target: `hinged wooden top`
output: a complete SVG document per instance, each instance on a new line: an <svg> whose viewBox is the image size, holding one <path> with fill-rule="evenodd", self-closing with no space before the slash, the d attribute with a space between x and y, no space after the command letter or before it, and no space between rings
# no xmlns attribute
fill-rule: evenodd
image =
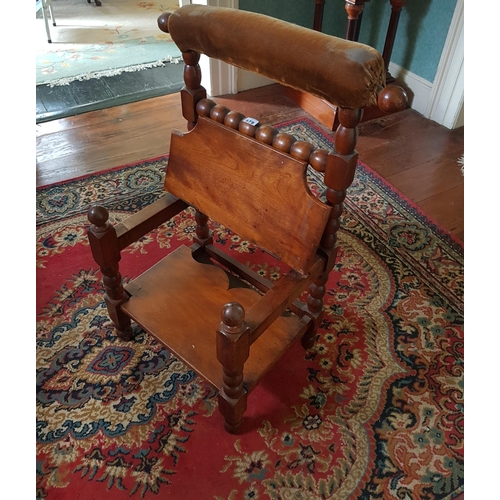
<svg viewBox="0 0 500 500"><path fill-rule="evenodd" d="M244 238L253 242L273 254L298 271L307 273L315 255L332 208L324 204L311 194L306 183L306 162L300 161L287 154L207 118L200 117L196 127L188 133L172 132L170 156L165 179L165 189Z"/></svg>

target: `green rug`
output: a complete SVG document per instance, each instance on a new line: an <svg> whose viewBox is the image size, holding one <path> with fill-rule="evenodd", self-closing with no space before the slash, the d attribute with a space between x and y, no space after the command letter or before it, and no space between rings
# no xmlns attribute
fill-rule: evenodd
<svg viewBox="0 0 500 500"><path fill-rule="evenodd" d="M165 0L161 3L152 1L122 0L102 0L102 5L98 7L83 0L53 0L52 5L56 26L50 25L52 43L48 43L43 19L40 11L37 16L35 36L36 46L36 84L65 85L73 81L117 75L123 72L136 71L178 61L181 55L179 50L168 35L160 31L157 25L157 18L162 12L174 10L180 6L178 0Z"/></svg>

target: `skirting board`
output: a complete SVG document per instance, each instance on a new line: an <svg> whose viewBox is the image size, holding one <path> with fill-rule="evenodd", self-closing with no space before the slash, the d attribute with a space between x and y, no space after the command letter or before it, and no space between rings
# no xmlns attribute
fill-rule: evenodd
<svg viewBox="0 0 500 500"><path fill-rule="evenodd" d="M448 128L454 128L464 125L464 0L458 0L445 43L435 77L427 111L424 116L441 124Z"/></svg>
<svg viewBox="0 0 500 500"><path fill-rule="evenodd" d="M277 83L270 79L248 71L238 68L237 73L237 86L238 92L244 91L269 85Z"/></svg>
<svg viewBox="0 0 500 500"><path fill-rule="evenodd" d="M431 96L433 84L417 75L391 62L389 65L389 73L396 79L396 83L405 89L408 95L408 104L411 108L425 116Z"/></svg>

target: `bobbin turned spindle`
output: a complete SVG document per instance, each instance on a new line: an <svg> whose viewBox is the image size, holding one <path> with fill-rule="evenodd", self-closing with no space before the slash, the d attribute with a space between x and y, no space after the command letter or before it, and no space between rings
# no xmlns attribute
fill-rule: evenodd
<svg viewBox="0 0 500 500"><path fill-rule="evenodd" d="M272 146L284 152L289 153L292 145L297 139L292 135L287 133L277 133L274 137L272 142Z"/></svg>
<svg viewBox="0 0 500 500"><path fill-rule="evenodd" d="M210 118L217 122L222 123L224 123L224 120L226 116L229 112L230 111L227 107L222 105L216 104L210 111Z"/></svg>
<svg viewBox="0 0 500 500"><path fill-rule="evenodd" d="M238 131L240 122L244 119L244 115L243 114L236 111L230 111L224 118L224 124Z"/></svg>
<svg viewBox="0 0 500 500"><path fill-rule="evenodd" d="M312 144L308 142L299 140L294 142L291 146L290 150L290 154L296 158L300 160L309 162L309 158L314 148Z"/></svg>
<svg viewBox="0 0 500 500"><path fill-rule="evenodd" d="M239 124L238 129L240 132L250 137L255 137L260 123L258 122L254 124L244 120L241 120Z"/></svg>
<svg viewBox="0 0 500 500"><path fill-rule="evenodd" d="M274 128L268 125L264 125L260 127L259 127L257 131L255 133L255 138L261 142L270 145L272 144L275 136L277 135L278 131Z"/></svg>

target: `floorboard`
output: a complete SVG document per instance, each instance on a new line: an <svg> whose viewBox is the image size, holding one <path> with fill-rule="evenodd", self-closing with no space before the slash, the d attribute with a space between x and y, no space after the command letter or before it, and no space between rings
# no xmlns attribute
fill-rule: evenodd
<svg viewBox="0 0 500 500"><path fill-rule="evenodd" d="M183 64L167 64L163 66L132 72L125 72L119 75L82 81L74 81L67 85L58 86L40 85L36 86L36 122L40 123L111 107L118 106L177 92L183 87Z"/></svg>

